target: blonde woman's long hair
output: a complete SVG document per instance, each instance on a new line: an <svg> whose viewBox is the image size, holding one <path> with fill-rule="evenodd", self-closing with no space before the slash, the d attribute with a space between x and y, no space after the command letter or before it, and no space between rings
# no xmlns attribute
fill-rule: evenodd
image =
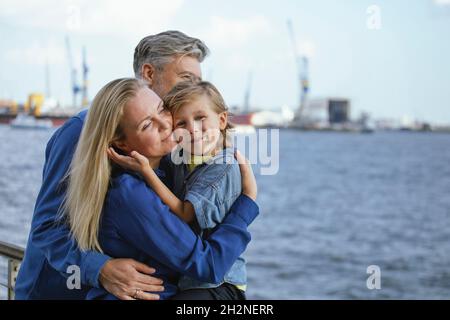
<svg viewBox="0 0 450 320"><path fill-rule="evenodd" d="M132 78L123 78L112 81L103 87L95 97L89 109L73 159L66 177L68 184L66 195L63 204L61 214L64 219L70 226L71 233L77 242L80 249L102 251L98 238L99 226L104 202L109 184L112 167L107 154L107 148L115 141L125 138L120 124L124 107L130 99L136 96L138 90L147 86L143 81Z"/></svg>

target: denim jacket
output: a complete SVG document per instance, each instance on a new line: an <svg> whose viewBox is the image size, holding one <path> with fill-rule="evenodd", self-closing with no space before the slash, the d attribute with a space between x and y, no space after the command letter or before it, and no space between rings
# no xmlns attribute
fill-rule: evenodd
<svg viewBox="0 0 450 320"><path fill-rule="evenodd" d="M190 202L194 207L197 223L198 232L205 237L206 237L210 230L214 228L221 223L229 211L233 203L241 193L242 189L240 171L239 166L234 156L234 148L226 148L221 152L196 167L192 172L188 172L187 165L182 164L174 166L174 192L179 198ZM179 285L180 290L184 290L196 288L212 288L217 287L225 282L240 286L246 284L247 280L245 262L244 257L239 257L225 276L223 281L214 284L210 283L201 282L191 278L184 276L180 278Z"/></svg>

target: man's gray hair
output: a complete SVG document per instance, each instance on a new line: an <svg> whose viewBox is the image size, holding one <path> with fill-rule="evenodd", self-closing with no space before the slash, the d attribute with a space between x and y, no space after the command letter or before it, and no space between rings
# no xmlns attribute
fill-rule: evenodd
<svg viewBox="0 0 450 320"><path fill-rule="evenodd" d="M141 72L142 66L146 63L150 64L158 70L163 70L164 65L172 61L174 57L179 55L182 56L184 55L196 58L200 62L202 62L209 52L208 47L200 40L196 38L190 37L179 31L166 31L155 35L151 35L143 38L135 48L133 66L136 78L142 78Z"/></svg>

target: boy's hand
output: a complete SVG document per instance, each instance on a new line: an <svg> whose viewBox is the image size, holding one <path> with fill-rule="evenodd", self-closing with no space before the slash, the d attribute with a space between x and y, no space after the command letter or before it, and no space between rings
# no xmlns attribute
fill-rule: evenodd
<svg viewBox="0 0 450 320"><path fill-rule="evenodd" d="M118 154L114 149L110 147L107 151L109 158L117 164L126 169L141 173L142 174L147 171L152 169L148 159L142 155L135 151L131 152L130 156L126 156Z"/></svg>
<svg viewBox="0 0 450 320"><path fill-rule="evenodd" d="M249 197L256 202L257 192L257 186L256 181L250 162L236 149L235 157L239 164L241 173L242 187L242 193Z"/></svg>

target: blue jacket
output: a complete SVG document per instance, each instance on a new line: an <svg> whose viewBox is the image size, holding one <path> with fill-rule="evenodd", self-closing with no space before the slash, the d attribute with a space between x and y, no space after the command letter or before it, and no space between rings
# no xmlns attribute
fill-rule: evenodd
<svg viewBox="0 0 450 320"><path fill-rule="evenodd" d="M20 268L15 290L16 299L84 299L91 288L100 288L101 286L98 280L100 271L110 256L93 251L80 251L75 241L71 238L68 226L58 222L57 217L58 211L62 203L66 185L61 182L69 167L78 141L87 112L85 110L76 116L70 119L54 133L47 145L42 184L36 203L24 259ZM68 278L72 273L67 273L72 265L79 266L82 286L81 290L75 289L69 290L66 283ZM247 210L248 206L244 205L241 210ZM238 205L237 212L241 209Z"/></svg>
<svg viewBox="0 0 450 320"><path fill-rule="evenodd" d="M194 233L189 226L174 214L170 210L153 190L146 185L144 180L138 175L133 173L122 171L113 177L111 186L106 197L99 235L100 245L105 253L113 257L131 258L151 266L157 270L155 275L163 280L165 291L160 294L161 299L167 299L174 295L177 291L178 280L181 275L187 275L200 281L215 283L221 281L234 262L245 249L251 237L247 230L248 226L258 214L258 207L253 201L244 195L240 195L233 205L227 218L222 223L207 239L203 239ZM93 288L88 295L88 299L116 299L103 288ZM156 170L157 174L161 177L164 173L160 170Z"/></svg>
<svg viewBox="0 0 450 320"><path fill-rule="evenodd" d="M94 251L83 252L79 250L76 243L69 235L70 230L67 225L57 222L57 215L67 186L61 182L69 167L80 135L87 110L85 110L76 116L71 118L53 134L46 147L42 185L36 201L32 222L24 259L21 265L16 283L15 294L16 299L83 299L91 286L99 287L98 277L101 269L109 257ZM71 265L80 266L82 289L68 290L65 279L73 273L66 273Z"/></svg>

